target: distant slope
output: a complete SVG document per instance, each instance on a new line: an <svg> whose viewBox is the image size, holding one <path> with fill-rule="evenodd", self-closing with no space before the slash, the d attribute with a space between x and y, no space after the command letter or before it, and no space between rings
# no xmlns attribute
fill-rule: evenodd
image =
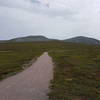
<svg viewBox="0 0 100 100"><path fill-rule="evenodd" d="M23 37L15 38L8 41L13 42L29 42L42 41L50 41L54 39L50 39L43 36L26 36L28 37Z"/></svg>
<svg viewBox="0 0 100 100"><path fill-rule="evenodd" d="M96 45L100 44L100 41L92 38L81 36L77 37L76 37L64 40L64 42L69 42L76 43L80 43L91 44Z"/></svg>
<svg viewBox="0 0 100 100"><path fill-rule="evenodd" d="M6 42L6 40L0 40L0 43L2 43Z"/></svg>
<svg viewBox="0 0 100 100"><path fill-rule="evenodd" d="M9 40L0 40L0 43L5 43L9 42Z"/></svg>
<svg viewBox="0 0 100 100"><path fill-rule="evenodd" d="M1 40L0 43L11 42L40 42L53 41L59 41L61 40L51 39L44 36L39 35L37 36L32 36L20 37L9 40ZM77 36L79 37L76 37L68 39L62 40L62 42L66 42L77 43L89 44L94 45L100 45L100 41L93 38L86 37L82 36Z"/></svg>

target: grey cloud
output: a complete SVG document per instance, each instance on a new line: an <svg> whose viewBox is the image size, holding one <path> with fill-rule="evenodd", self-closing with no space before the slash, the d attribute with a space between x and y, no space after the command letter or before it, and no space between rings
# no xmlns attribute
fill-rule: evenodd
<svg viewBox="0 0 100 100"><path fill-rule="evenodd" d="M35 35L39 34L44 35L51 37L63 39L63 38L67 38L80 35L94 37L100 39L100 27L99 29L100 23L100 12L99 14L100 8L100 1L98 0L83 0L85 1L77 0L0 0L0 39L6 39L19 36L28 35Z"/></svg>
<svg viewBox="0 0 100 100"><path fill-rule="evenodd" d="M10 0L5 1L7 0L0 0L0 5L5 7L12 8L16 8L20 10L20 9L24 9L24 10L33 12L34 13L38 13L47 15L52 16L56 16L54 17L59 16L67 18L66 17L66 16L70 16L70 17L75 14L75 11L71 10L66 8L67 9L57 9L51 8L46 5L43 5L39 2L41 1L35 0L14 0L16 1ZM31 3L32 2L34 3Z"/></svg>
<svg viewBox="0 0 100 100"><path fill-rule="evenodd" d="M30 0L31 2L36 3L40 3L40 1L38 0Z"/></svg>

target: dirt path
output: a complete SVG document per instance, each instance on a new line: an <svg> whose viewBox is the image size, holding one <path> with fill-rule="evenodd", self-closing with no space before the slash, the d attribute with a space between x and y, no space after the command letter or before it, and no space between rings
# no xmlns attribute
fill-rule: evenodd
<svg viewBox="0 0 100 100"><path fill-rule="evenodd" d="M48 89L50 81L53 77L53 66L51 58L49 57L47 52L46 52L41 56L37 59L37 60L31 67L20 73L19 74L9 78L1 82L0 83L0 100L48 100L48 98L46 94L48 93L49 89L49 87Z"/></svg>

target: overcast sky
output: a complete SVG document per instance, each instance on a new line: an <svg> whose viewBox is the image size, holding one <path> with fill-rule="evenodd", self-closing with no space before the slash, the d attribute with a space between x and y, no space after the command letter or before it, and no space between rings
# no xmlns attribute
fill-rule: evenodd
<svg viewBox="0 0 100 100"><path fill-rule="evenodd" d="M15 37L33 35L43 35L52 38L64 39L76 36L84 36L93 37L99 39L100 39L100 0L0 0L0 39L9 39Z"/></svg>

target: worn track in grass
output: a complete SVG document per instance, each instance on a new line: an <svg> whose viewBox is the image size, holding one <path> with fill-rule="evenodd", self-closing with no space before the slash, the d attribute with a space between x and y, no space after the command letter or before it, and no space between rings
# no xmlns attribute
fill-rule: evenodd
<svg viewBox="0 0 100 100"><path fill-rule="evenodd" d="M0 100L48 100L48 98L47 94L49 91L50 80L53 78L53 65L51 57L50 58L48 54L46 51L43 55L38 58L36 62L31 65L31 67L30 67L24 71L16 75L6 79L0 82Z"/></svg>

